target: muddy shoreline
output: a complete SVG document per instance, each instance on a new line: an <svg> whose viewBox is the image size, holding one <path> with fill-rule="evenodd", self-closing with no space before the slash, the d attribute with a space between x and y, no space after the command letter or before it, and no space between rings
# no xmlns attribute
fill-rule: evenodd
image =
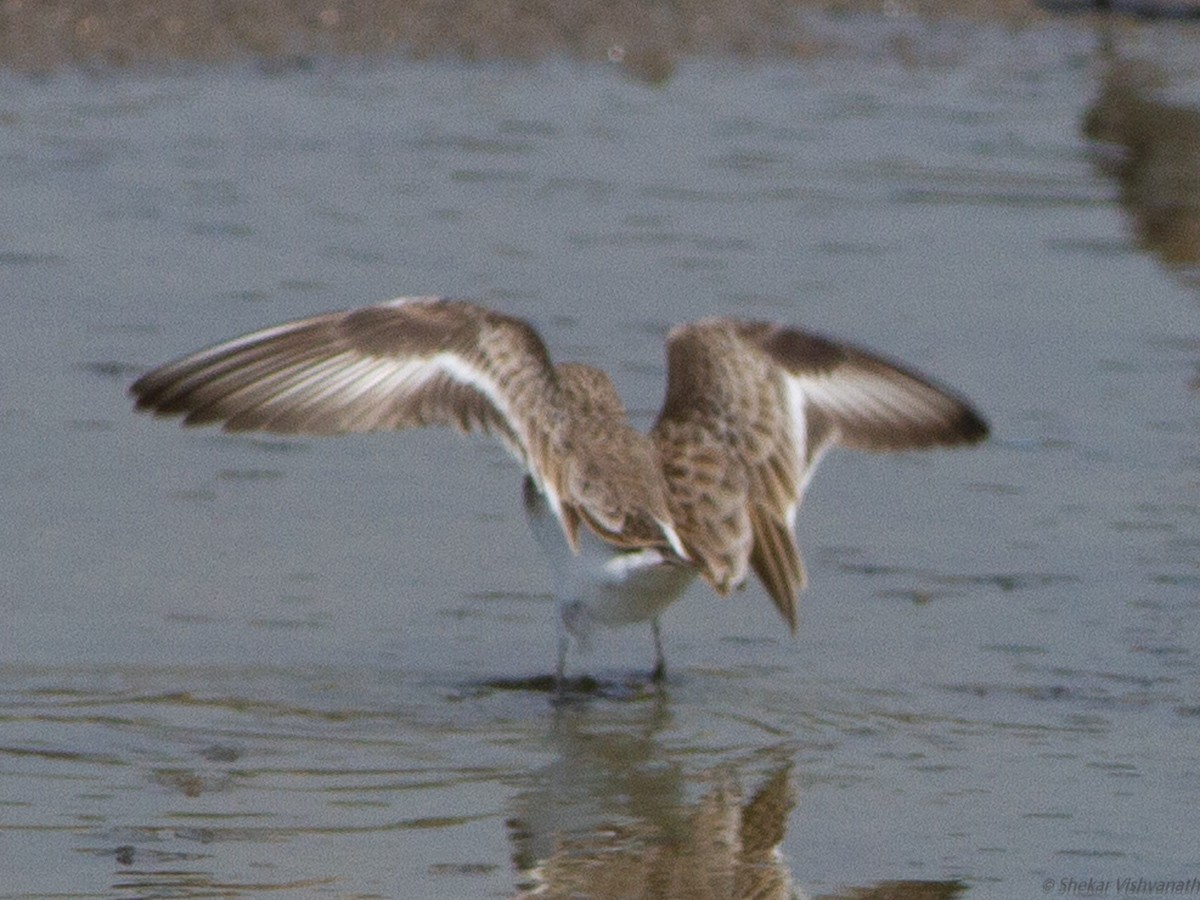
<svg viewBox="0 0 1200 900"><path fill-rule="evenodd" d="M820 22L863 14L895 19L898 32L915 22L957 19L1020 27L1048 18L1032 0L966 0L957 4L938 0L790 0L680 0L670 3L633 0L301 0L0 0L0 67L33 74L68 67L126 67L181 62L209 63L245 59L286 62L330 56L381 56L446 57L471 60L507 59L528 60L557 56L589 61L619 61L639 77L652 81L667 77L678 60L699 55L742 58L805 58L836 50L836 39L821 31Z"/></svg>

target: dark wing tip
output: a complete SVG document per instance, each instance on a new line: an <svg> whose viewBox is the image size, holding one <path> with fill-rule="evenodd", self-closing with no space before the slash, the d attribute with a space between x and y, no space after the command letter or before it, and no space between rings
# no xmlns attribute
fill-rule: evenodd
<svg viewBox="0 0 1200 900"><path fill-rule="evenodd" d="M954 424L951 434L954 444L977 444L989 437L991 431L989 423L972 407L964 402L957 420Z"/></svg>
<svg viewBox="0 0 1200 900"><path fill-rule="evenodd" d="M182 418L181 424L188 426L206 425L222 421L222 417L210 408L196 407L191 403L189 394L177 390L173 379L164 376L166 367L148 372L130 385L127 392L134 400L134 410L161 418Z"/></svg>
<svg viewBox="0 0 1200 900"><path fill-rule="evenodd" d="M157 377L159 370L153 370L141 376L128 387L127 392L134 400L134 410L141 412L149 413L159 416L170 416L182 414L185 410L181 408L171 408L170 404L165 402L162 395L163 385Z"/></svg>
<svg viewBox="0 0 1200 900"><path fill-rule="evenodd" d="M936 398L941 409L930 409L912 417L899 414L878 419L853 412L834 413L839 443L849 448L870 452L898 452L927 450L939 448L949 449L977 445L990 435L990 425L973 407L951 394L939 391Z"/></svg>
<svg viewBox="0 0 1200 900"><path fill-rule="evenodd" d="M860 412L846 407L841 424L862 433L849 437L850 443L865 449L894 450L941 446L948 447L980 443L991 432L988 423L964 396L906 364L859 346L795 328L750 323L742 325L742 335L752 339L791 375L837 379L839 371L856 371L867 376L881 387L886 384L908 396L909 400L925 408L923 413L914 407L911 413L904 413L898 408L888 412L880 408L883 397L876 397L873 414L866 405ZM857 420L853 426L847 419Z"/></svg>

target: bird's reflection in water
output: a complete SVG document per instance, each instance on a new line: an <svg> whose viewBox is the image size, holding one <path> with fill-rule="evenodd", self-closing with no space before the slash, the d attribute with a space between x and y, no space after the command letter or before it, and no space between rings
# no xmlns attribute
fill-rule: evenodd
<svg viewBox="0 0 1200 900"><path fill-rule="evenodd" d="M1116 149L1116 154L1098 152L1095 158L1102 171L1116 179L1121 203L1130 218L1137 243L1169 265L1191 268L1200 264L1200 108L1166 100L1164 92L1168 82L1164 72L1150 62L1118 60L1109 63L1099 96L1084 117L1082 131L1087 138ZM1188 277L1200 283L1200 272L1191 270Z"/></svg>
<svg viewBox="0 0 1200 900"><path fill-rule="evenodd" d="M583 898L599 900L785 900L814 897L795 886L791 871L780 850L796 800L792 775L794 748L776 743L709 766L692 762L719 751L691 747L674 751L663 736L672 719L664 703L654 703L636 723L618 714L611 718L576 709L560 710L550 739L558 758L532 777L529 787L517 795L508 825L514 848L514 862L522 880L516 900ZM821 897L869 900L939 900L960 896L966 886L956 881L888 881Z"/></svg>
<svg viewBox="0 0 1200 900"><path fill-rule="evenodd" d="M1113 54L1111 38L1101 40L1106 55L1111 57L1098 98L1084 116L1083 133L1089 139L1117 150L1115 154L1098 152L1095 156L1099 168L1118 182L1120 202L1129 216L1136 241L1200 291L1200 106L1169 102L1162 97L1169 82L1164 71L1151 62L1122 60ZM1200 370L1190 382L1192 390L1200 392Z"/></svg>
<svg viewBox="0 0 1200 900"><path fill-rule="evenodd" d="M792 898L791 875L778 852L793 804L790 753L780 747L756 752L743 762L725 763L689 771L686 764L692 754L673 753L658 738L671 719L665 704L655 703L636 724L589 716L584 710L563 710L557 718L552 739L561 755L535 777L535 783L518 797L515 814L509 821L516 865L525 880L520 898L594 897L599 898ZM767 770L749 799L741 788L739 769Z"/></svg>

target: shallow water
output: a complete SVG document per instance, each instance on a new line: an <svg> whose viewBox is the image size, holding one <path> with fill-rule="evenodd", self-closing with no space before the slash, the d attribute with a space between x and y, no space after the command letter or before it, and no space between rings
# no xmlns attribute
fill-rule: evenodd
<svg viewBox="0 0 1200 900"><path fill-rule="evenodd" d="M1079 880L1190 878L1200 817L1200 484L1197 245L1196 35L1150 30L1121 35L1114 56L1155 60L1171 75L1162 89L1134 80L1134 105L1104 80L1120 67L1081 26L1023 31L913 27L917 65L874 54L783 65L689 62L656 89L595 66L411 63L5 79L0 106L0 316L0 547L0 897L449 897L587 893L711 896L1065 896ZM830 456L810 491L799 528L811 580L793 641L757 585L724 602L697 586L663 618L671 676L660 693L644 682L652 653L648 629L614 633L571 664L600 680L597 697L555 709L540 691L511 689L554 663L553 601L518 503L519 475L498 446L441 433L293 441L185 430L132 413L124 388L144 368L223 337L312 312L434 291L475 297L535 321L556 353L607 367L642 425L661 396L663 334L672 322L718 313L800 322L906 359L973 397L994 424L994 440L977 451L894 457Z"/></svg>

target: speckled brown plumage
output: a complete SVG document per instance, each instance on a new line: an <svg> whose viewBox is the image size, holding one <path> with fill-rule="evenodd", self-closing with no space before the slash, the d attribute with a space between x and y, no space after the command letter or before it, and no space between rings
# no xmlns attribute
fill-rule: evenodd
<svg viewBox="0 0 1200 900"><path fill-rule="evenodd" d="M554 364L537 332L525 322L466 302L433 298L403 298L385 304L302 319L229 341L148 372L131 387L139 409L183 417L185 424L221 423L227 430L331 434L442 425L493 432L526 469L576 551L584 528L617 553L649 549L658 552L646 565L689 564L720 594L740 586L753 569L789 627L796 629L796 597L806 582L793 524L808 480L825 449L835 444L863 450L899 450L978 442L988 427L966 401L911 370L860 349L793 328L727 319L713 319L674 328L667 340L667 388L661 414L648 436L634 430L607 374L580 364Z"/></svg>
<svg viewBox="0 0 1200 900"><path fill-rule="evenodd" d="M853 347L795 329L728 319L712 319L675 328L667 338L668 380L663 410L652 432L663 458L675 525L706 580L722 593L743 580L749 563L791 630L797 627L796 601L806 579L794 533L795 516L809 477L826 448L835 443L861 450L899 450L975 442L987 434L987 425L964 400L909 370Z"/></svg>

